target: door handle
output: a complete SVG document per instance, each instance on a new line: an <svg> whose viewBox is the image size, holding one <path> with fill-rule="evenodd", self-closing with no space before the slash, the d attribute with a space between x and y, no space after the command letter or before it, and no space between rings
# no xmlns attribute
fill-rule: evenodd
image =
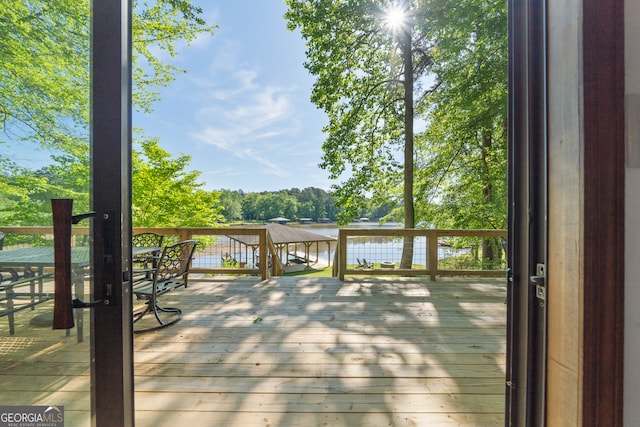
<svg viewBox="0 0 640 427"><path fill-rule="evenodd" d="M54 249L55 283L54 298L53 329L69 329L74 327L74 322L72 306L71 269L71 234L73 199L52 199L53 226L54 232Z"/></svg>
<svg viewBox="0 0 640 427"><path fill-rule="evenodd" d="M102 239L96 239L95 244L100 246L96 250L101 250L105 260L110 260L112 256L112 244L106 252L105 231L109 218L109 214L99 214L93 212L72 216L73 204L73 199L52 199L53 224L54 232L54 251L55 281L53 329L69 329L74 327L73 308L92 308L100 306L109 306L112 302L112 287L110 283L106 283L103 298L92 302L84 302L78 299L73 299L72 292L71 228L72 224L76 224L81 220L93 217L100 219L103 225L103 229L101 233Z"/></svg>

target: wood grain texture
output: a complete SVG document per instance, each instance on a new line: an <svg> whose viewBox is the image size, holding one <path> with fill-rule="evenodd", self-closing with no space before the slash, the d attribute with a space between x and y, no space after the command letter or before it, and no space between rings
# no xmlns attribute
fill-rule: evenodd
<svg viewBox="0 0 640 427"><path fill-rule="evenodd" d="M304 426L316 425L347 426L500 426L504 425L505 289L502 279L444 279L434 283L425 278L371 278L340 281L329 278L284 277L264 281L251 277L234 278L219 276L200 281L194 275L188 288L164 295L163 303L181 306L185 316L172 327L135 337L136 425L146 426ZM69 426L88 426L89 388L88 343L78 343L53 330L28 328L29 312L20 317L15 338L0 330L0 400L5 404L63 404Z"/></svg>
<svg viewBox="0 0 640 427"><path fill-rule="evenodd" d="M624 184L625 180L624 139L624 0L583 0L583 28L584 130L584 344L583 363L583 419L585 425L604 426L623 426L624 294Z"/></svg>

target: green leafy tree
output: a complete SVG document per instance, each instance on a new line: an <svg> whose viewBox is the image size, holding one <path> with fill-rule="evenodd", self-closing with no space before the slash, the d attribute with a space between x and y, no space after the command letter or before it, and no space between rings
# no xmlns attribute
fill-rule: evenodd
<svg viewBox="0 0 640 427"><path fill-rule="evenodd" d="M3 12L0 18L0 54L3 59L0 65L0 77L3 83L0 87L0 128L9 139L36 144L45 147L65 148L76 139L86 140L86 131L89 115L88 107L89 91L88 81L89 71L89 1L37 0L27 2L19 0L8 0L3 3Z"/></svg>
<svg viewBox="0 0 640 427"><path fill-rule="evenodd" d="M297 213L299 218L309 218L314 219L314 217L317 219L315 211L316 213L315 207L312 201L307 201L305 202L298 202L298 206Z"/></svg>
<svg viewBox="0 0 640 427"><path fill-rule="evenodd" d="M260 219L261 217L259 213L258 202L260 195L259 193L249 193L244 196L242 203L243 218L247 220L252 221Z"/></svg>
<svg viewBox="0 0 640 427"><path fill-rule="evenodd" d="M67 196L75 199L75 211L88 210L89 152L90 4L89 0L5 0L0 18L0 79L0 149L6 148L5 143L20 144L33 150L43 148L52 151L52 164L34 173L14 163L6 151L0 153L1 178L5 184L0 190L0 199L7 202L0 208L4 212L0 218L5 223L36 225L50 223L49 198ZM202 19L202 10L194 5L191 0L157 0L147 2L133 1L133 104L139 110L149 112L158 97L158 88L170 84L176 74L183 71L161 60L162 55L176 56L176 43L185 41L189 43L202 33L211 33L214 29Z"/></svg>
<svg viewBox="0 0 640 427"><path fill-rule="evenodd" d="M3 83L0 87L0 129L8 140L67 150L71 145L88 141L89 107L90 49L90 2L86 0L5 0L0 18L0 54L3 59L0 65L0 77ZM157 89L170 83L181 70L159 59L159 52L166 52L172 57L176 55L176 44L181 41L189 43L202 33L211 33L214 29L201 18L202 10L192 4L191 0L158 0L151 2L133 1L133 105L143 111L151 111L153 102L158 100Z"/></svg>
<svg viewBox="0 0 640 427"><path fill-rule="evenodd" d="M298 197L299 204L307 205L309 212L304 215L299 212L299 217L309 217L316 221L322 218L326 218L328 217L334 220L337 218L336 200L331 194L322 189L313 187L307 187L301 191Z"/></svg>
<svg viewBox="0 0 640 427"><path fill-rule="evenodd" d="M389 2L378 0L348 0L337 2L326 0L288 0L289 11L286 16L291 29L299 28L307 42L307 68L317 78L311 99L328 114L322 166L329 170L332 178L339 179L344 173L349 177L335 190L343 219L355 218L371 202L373 206L384 206L386 201L397 201L387 218L402 218L406 225L413 226L410 202L415 202L415 219L428 226L471 228L504 227L506 215L506 66L507 60L506 3L494 0L448 0ZM406 26L391 39L390 32L381 23L381 14L394 4L403 6ZM411 108L427 129L415 134L415 147L411 148L413 133ZM494 242L486 241L482 253L494 258L501 247ZM406 267L409 260L406 241L401 266ZM410 197L412 176L415 181L417 198ZM404 153L404 164L398 160Z"/></svg>
<svg viewBox="0 0 640 427"><path fill-rule="evenodd" d="M289 29L299 28L307 43L307 68L317 78L312 91L312 101L327 113L329 123L324 130L327 134L321 166L329 170L331 179L339 179L346 173L349 177L340 185L334 187L343 222L355 218L366 205L368 195L379 201L387 200L401 187L404 224L405 228L413 228L415 224L413 186L414 151L413 147L414 91L422 89L414 84L426 71L430 61L428 41L419 33L422 27L412 24L419 16L418 4L408 1L398 6L404 17L394 29L384 23L392 10L386 2L375 0L366 1L352 0L337 2L329 0L287 0ZM412 263L413 240L406 238L400 267L409 269Z"/></svg>
<svg viewBox="0 0 640 427"><path fill-rule="evenodd" d="M507 147L506 134L507 112L507 11L505 2L493 0L460 0L453 9L449 1L438 0L430 3L428 37L435 41L431 52L433 63L430 70L436 81L434 89L420 106L420 113L428 119L429 127L417 139L417 191L423 196L417 200L416 208L419 216L426 219L436 227L449 228L506 228ZM488 239L483 242L482 256L489 261L500 258L503 248L499 241Z"/></svg>
<svg viewBox="0 0 640 427"><path fill-rule="evenodd" d="M258 218L262 220L266 220L278 217L285 217L291 219L295 218L297 214L298 203L296 198L287 194L285 190L277 192L266 192L259 195L257 200Z"/></svg>
<svg viewBox="0 0 640 427"><path fill-rule="evenodd" d="M149 227L189 226L198 227L216 226L222 219L220 201L220 193L202 190L203 183L197 181L200 173L195 171L187 171L191 156L181 155L174 157L158 145L158 139L144 139L140 145L142 150L133 152L133 204L132 213L134 226Z"/></svg>
<svg viewBox="0 0 640 427"><path fill-rule="evenodd" d="M235 191L223 189L220 195L220 203L223 209L222 213L226 221L229 222L240 220L243 218L242 205L243 193L239 191Z"/></svg>

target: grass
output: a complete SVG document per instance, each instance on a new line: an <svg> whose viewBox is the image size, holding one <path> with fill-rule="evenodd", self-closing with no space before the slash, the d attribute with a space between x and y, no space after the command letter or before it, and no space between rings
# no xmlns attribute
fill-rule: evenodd
<svg viewBox="0 0 640 427"><path fill-rule="evenodd" d="M291 272L285 272L284 275L287 276L299 276L322 277L332 277L332 267L326 267L321 269L314 269L314 268L303 270Z"/></svg>
<svg viewBox="0 0 640 427"><path fill-rule="evenodd" d="M438 267L443 270L450 269L457 269L480 270L484 269L489 270L502 270L506 268L505 261L504 259L493 261L484 261L475 257L470 254L464 254L443 259L438 261Z"/></svg>

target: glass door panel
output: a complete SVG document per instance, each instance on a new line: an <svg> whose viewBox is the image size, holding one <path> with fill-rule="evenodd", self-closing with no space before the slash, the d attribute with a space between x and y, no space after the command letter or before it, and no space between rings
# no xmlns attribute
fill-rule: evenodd
<svg viewBox="0 0 640 427"><path fill-rule="evenodd" d="M130 265L130 134L130 4L128 0L92 1L9 0L0 19L0 41L2 84L0 88L0 216L0 377L0 421L23 421L21 413L46 420L50 425L105 426L133 426L133 404L131 302L126 266ZM63 274L53 267L60 256L59 238L54 246L51 203L55 199L73 200L72 213L85 219L71 230L68 267ZM60 329L58 311L61 301L71 323ZM92 306L71 309L69 303L73 296Z"/></svg>
<svg viewBox="0 0 640 427"><path fill-rule="evenodd" d="M0 142L0 230L4 235L0 257L0 372L2 413L11 414L15 406L29 408L21 410L40 414L58 423L64 416L64 425L91 426L91 371L90 359L91 316L83 309L74 310L74 328L52 330L54 299L54 268L51 199L64 198L74 199L74 214L90 211L90 7L90 0L63 1L37 0L33 1L11 0L3 9L0 37L1 63L0 108L2 115ZM89 222L73 227L74 265L72 270L73 294L87 301L92 300L92 277L89 257L91 240Z"/></svg>

